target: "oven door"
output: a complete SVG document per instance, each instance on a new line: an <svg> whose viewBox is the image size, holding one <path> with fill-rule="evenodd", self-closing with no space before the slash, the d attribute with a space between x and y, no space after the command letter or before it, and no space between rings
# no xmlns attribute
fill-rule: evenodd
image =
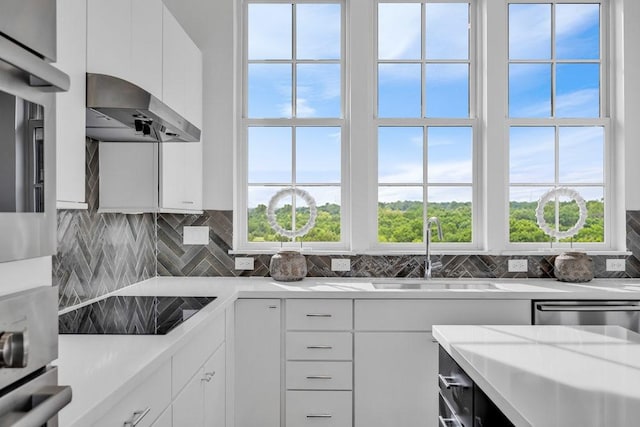
<svg viewBox="0 0 640 427"><path fill-rule="evenodd" d="M0 397L0 427L39 427L43 426L50 427L58 427L58 412L71 401L72 397L71 387L58 385L57 367L50 367L45 370L19 387Z"/></svg>

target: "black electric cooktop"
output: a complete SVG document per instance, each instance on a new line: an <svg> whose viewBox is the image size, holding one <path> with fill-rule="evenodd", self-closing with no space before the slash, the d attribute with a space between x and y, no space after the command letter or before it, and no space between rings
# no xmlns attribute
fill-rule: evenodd
<svg viewBox="0 0 640 427"><path fill-rule="evenodd" d="M105 334L138 335L164 335L193 315L217 297L187 297L165 296L112 296L66 313L59 316L59 334Z"/></svg>

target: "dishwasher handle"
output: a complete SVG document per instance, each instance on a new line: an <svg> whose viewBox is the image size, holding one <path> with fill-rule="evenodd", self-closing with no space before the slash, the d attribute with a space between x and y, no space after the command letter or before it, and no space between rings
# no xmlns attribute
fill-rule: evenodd
<svg viewBox="0 0 640 427"><path fill-rule="evenodd" d="M564 305L542 304L536 304L536 311L549 312L613 312L640 311L640 306L631 304L619 305Z"/></svg>

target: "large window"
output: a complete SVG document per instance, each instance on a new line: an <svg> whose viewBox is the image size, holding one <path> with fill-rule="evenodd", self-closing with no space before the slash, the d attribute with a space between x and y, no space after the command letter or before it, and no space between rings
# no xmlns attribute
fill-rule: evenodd
<svg viewBox="0 0 640 427"><path fill-rule="evenodd" d="M603 81L602 54L602 8L599 2L552 2L548 0L542 3L509 3L509 85L509 147L510 153L509 176L510 223L509 241L515 243L548 242L554 246L569 239L552 239L537 227L535 211L540 197L551 189L566 187L578 192L586 202L588 215L584 228L573 238L573 242L590 243L601 243L605 241L605 204L607 199L605 161L607 151L608 131ZM578 202L566 197L554 197L544 208L544 220L552 230L566 231L575 225L579 217Z"/></svg>
<svg viewBox="0 0 640 427"><path fill-rule="evenodd" d="M608 0L243 0L240 65L242 73L238 95L241 102L238 138L234 250L273 250L285 241L313 251L351 251L357 253L423 253L426 217L439 217L445 236L440 242L434 232L434 250L502 253L577 246L597 250L622 249L621 217L612 214L612 207L620 205L615 165L618 140L612 139L609 78L617 63L610 48ZM307 191L316 201L318 213L315 227L305 237L292 239L278 235L268 223L267 207L275 194L289 188ZM554 189L579 193L588 213L583 229L572 238L551 238L539 228L536 210L540 197ZM560 233L572 228L581 216L580 205L565 195L551 198L541 214L548 228ZM310 210L306 200L287 194L273 209L277 224L286 229L301 229L309 220Z"/></svg>
<svg viewBox="0 0 640 427"><path fill-rule="evenodd" d="M343 53L342 4L338 2L250 2L246 4L245 62L244 121L243 130L246 143L246 192L240 192L246 204L245 241L251 245L268 248L276 245L262 242L295 241L334 243L342 241L342 194L343 176L342 165L344 132L343 71L342 57ZM301 189L311 195L315 201L318 211L315 227L305 236L291 239L276 233L268 223L267 214L269 203L279 191L287 188ZM292 191L276 203L273 210L278 225L287 230L299 230L309 221L310 209L308 202Z"/></svg>
<svg viewBox="0 0 640 427"><path fill-rule="evenodd" d="M379 2L377 12L377 69L378 211L378 240L380 244L395 243L402 244L422 242L425 234L423 227L425 217L438 216L442 224L445 242L470 244L473 240L474 157L477 153L474 142L475 107L474 78L475 70L472 60L472 11L469 1L440 2L436 1L416 2Z"/></svg>

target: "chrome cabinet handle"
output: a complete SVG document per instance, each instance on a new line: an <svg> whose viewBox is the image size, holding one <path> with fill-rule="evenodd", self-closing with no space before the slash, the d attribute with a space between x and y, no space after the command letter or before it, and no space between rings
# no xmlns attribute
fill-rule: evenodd
<svg viewBox="0 0 640 427"><path fill-rule="evenodd" d="M182 201L183 204L195 204L195 202L191 201Z"/></svg>
<svg viewBox="0 0 640 427"><path fill-rule="evenodd" d="M458 419L454 417L450 418L445 418L441 416L439 416L439 423L441 427L452 427L450 426L457 427L462 427L462 425Z"/></svg>
<svg viewBox="0 0 640 427"><path fill-rule="evenodd" d="M202 381L210 382L213 377L215 376L216 372L214 371L210 372L206 372L201 380Z"/></svg>
<svg viewBox="0 0 640 427"><path fill-rule="evenodd" d="M555 311L580 312L596 312L619 311L640 311L640 306L632 305L614 305L610 306L604 305L571 306L563 305L549 305L537 304L537 310L542 311L554 312Z"/></svg>
<svg viewBox="0 0 640 427"><path fill-rule="evenodd" d="M306 415L306 418L332 418L332 415L330 414L310 414Z"/></svg>
<svg viewBox="0 0 640 427"><path fill-rule="evenodd" d="M311 345L306 347L308 349L331 349L334 347L327 345Z"/></svg>
<svg viewBox="0 0 640 427"><path fill-rule="evenodd" d="M124 427L134 427L138 425L146 415L150 412L151 408L147 407L145 410L141 411L135 411L131 420L127 421L124 422Z"/></svg>
<svg viewBox="0 0 640 427"><path fill-rule="evenodd" d="M459 381L456 377L452 376L445 376L441 374L438 374L439 384L441 384L444 388L449 389L455 387L460 387L465 388L468 386L467 385Z"/></svg>
<svg viewBox="0 0 640 427"><path fill-rule="evenodd" d="M310 313L305 315L307 316L305 317L323 317L327 318L332 317L332 314L320 313Z"/></svg>
<svg viewBox="0 0 640 427"><path fill-rule="evenodd" d="M319 379L328 380L332 379L332 376L326 375L312 375L310 376L306 376L306 379Z"/></svg>
<svg viewBox="0 0 640 427"><path fill-rule="evenodd" d="M275 309L279 307L275 305L274 305L269 305L268 308L271 309Z"/></svg>

